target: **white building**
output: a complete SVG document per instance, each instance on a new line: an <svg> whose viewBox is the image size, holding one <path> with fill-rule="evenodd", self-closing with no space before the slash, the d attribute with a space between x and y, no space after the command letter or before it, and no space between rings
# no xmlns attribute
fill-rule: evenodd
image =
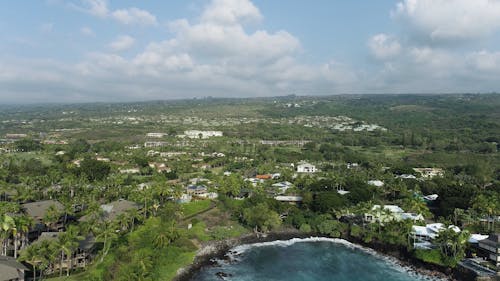
<svg viewBox="0 0 500 281"><path fill-rule="evenodd" d="M315 173L317 171L315 166L309 163L303 162L304 163L299 163L297 166L297 172L300 173Z"/></svg>
<svg viewBox="0 0 500 281"><path fill-rule="evenodd" d="M423 221L424 217L420 214L406 212L400 207L396 205L384 205L383 207L379 205L374 205L369 213L365 213L364 220L367 222L378 222L385 223L383 222L406 220L419 221Z"/></svg>
<svg viewBox="0 0 500 281"><path fill-rule="evenodd" d="M144 147L159 147L166 146L167 144L166 142L154 141L149 141L144 143Z"/></svg>
<svg viewBox="0 0 500 281"><path fill-rule="evenodd" d="M432 240L439 236L440 232L446 229L445 225L441 223L431 223L433 224L428 224L424 226L413 225L412 228L411 234L413 238L414 242L414 247L422 249L430 249L433 247ZM461 231L457 226L451 225L447 229L451 229L457 233Z"/></svg>
<svg viewBox="0 0 500 281"><path fill-rule="evenodd" d="M441 177L445 174L444 173L443 169L439 168L413 168L414 171L420 173L422 177L423 178L430 179L436 177Z"/></svg>
<svg viewBox="0 0 500 281"><path fill-rule="evenodd" d="M294 204L302 202L302 199L304 199L300 196L275 196L274 199L281 202L285 202Z"/></svg>
<svg viewBox="0 0 500 281"><path fill-rule="evenodd" d="M162 138L166 136L168 136L168 134L166 133L157 133L151 132L153 133L148 133L147 132L146 137L151 138Z"/></svg>
<svg viewBox="0 0 500 281"><path fill-rule="evenodd" d="M283 182L276 183L272 185L272 187L278 188L280 193L280 194L284 194L286 191L287 190L293 186L292 183L291 183L287 181L283 181Z"/></svg>
<svg viewBox="0 0 500 281"><path fill-rule="evenodd" d="M138 174L140 173L140 169L138 168L131 168L127 169L120 169L119 172L123 174Z"/></svg>
<svg viewBox="0 0 500 281"><path fill-rule="evenodd" d="M223 132L221 131L208 131L192 130L188 130L184 132L184 134L185 136L192 139L207 139L211 137L221 137L223 136Z"/></svg>
<svg viewBox="0 0 500 281"><path fill-rule="evenodd" d="M378 187L382 187L384 186L384 182L383 182L379 180L369 180L367 183L370 185Z"/></svg>

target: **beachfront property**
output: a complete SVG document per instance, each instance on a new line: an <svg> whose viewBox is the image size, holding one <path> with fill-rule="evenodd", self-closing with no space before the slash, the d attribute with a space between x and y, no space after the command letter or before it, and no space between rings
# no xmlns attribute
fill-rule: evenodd
<svg viewBox="0 0 500 281"><path fill-rule="evenodd" d="M61 258L60 262L50 264L44 271L47 275L58 271L60 268L64 270L78 268L85 268L93 259L95 255L96 249L96 243L95 239L93 235L90 234L83 239L78 241L78 245L70 255L63 251L61 254ZM59 237L63 232L43 232L32 244L42 243L42 241L57 241Z"/></svg>
<svg viewBox="0 0 500 281"><path fill-rule="evenodd" d="M496 233L491 235L487 238L479 241L478 246L481 251L488 257L488 259L492 261L497 267L500 266L500 233Z"/></svg>
<svg viewBox="0 0 500 281"><path fill-rule="evenodd" d="M396 205L384 205L383 207L379 205L374 205L369 213L364 213L364 221L370 223L377 222L382 223L392 221L406 220L419 221L423 221L424 217L420 214L410 213L404 211L403 209Z"/></svg>
<svg viewBox="0 0 500 281"><path fill-rule="evenodd" d="M424 226L414 225L412 227L411 236L413 240L414 248L423 249L432 249L435 245L431 242L440 235L438 234L447 228L451 229L457 233L461 231L457 226L451 225L447 227L442 223L431 223Z"/></svg>
<svg viewBox="0 0 500 281"><path fill-rule="evenodd" d="M297 165L297 169L296 169L298 173L314 173L317 171L316 166L306 162L301 162Z"/></svg>

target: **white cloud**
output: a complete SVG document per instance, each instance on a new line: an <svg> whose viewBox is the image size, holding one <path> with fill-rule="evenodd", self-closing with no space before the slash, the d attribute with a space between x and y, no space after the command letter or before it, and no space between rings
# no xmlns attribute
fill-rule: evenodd
<svg viewBox="0 0 500 281"><path fill-rule="evenodd" d="M201 22L209 22L223 24L236 24L250 22L256 22L261 20L262 16L260 12L256 6L251 2L247 0L214 0L207 6L201 16Z"/></svg>
<svg viewBox="0 0 500 281"><path fill-rule="evenodd" d="M115 40L108 45L109 47L115 51L123 51L129 49L134 45L135 41L136 40L132 37L127 35L121 35L123 36L118 36Z"/></svg>
<svg viewBox="0 0 500 281"><path fill-rule="evenodd" d="M106 0L83 0L84 7L83 9L89 13L95 16L103 18L107 16L108 14L108 9L107 5L108 5Z"/></svg>
<svg viewBox="0 0 500 281"><path fill-rule="evenodd" d="M394 38L384 33L380 33L371 37L368 43L370 49L375 58L382 60L388 59L398 55L401 51L401 46L399 42Z"/></svg>
<svg viewBox="0 0 500 281"><path fill-rule="evenodd" d="M94 36L95 34L93 30L91 28L87 27L82 27L80 30L80 31L83 35L90 36Z"/></svg>
<svg viewBox="0 0 500 281"><path fill-rule="evenodd" d="M406 23L415 33L414 35L430 42L437 43L456 41L472 40L490 35L500 29L500 0L405 0L398 3L395 10L392 11L393 17Z"/></svg>
<svg viewBox="0 0 500 281"><path fill-rule="evenodd" d="M123 9L119 9L112 11L109 10L107 0L82 0L84 6L80 6L73 4L72 6L79 10L83 11L97 17L104 18L110 18L122 24L129 25L157 25L157 21L156 16L145 10L134 7Z"/></svg>
<svg viewBox="0 0 500 281"><path fill-rule="evenodd" d="M133 24L144 25L156 25L157 21L156 17L147 11L136 8L131 8L127 9L121 9L113 11L110 15L110 17L123 24L129 25Z"/></svg>
<svg viewBox="0 0 500 281"><path fill-rule="evenodd" d="M499 88L500 64L500 51L465 51L459 48L450 48L445 44L434 44L427 42L416 42L403 37L381 33L368 38L367 49L379 61L366 68L362 65L354 66L335 60L314 64L301 62L304 51L299 39L286 30L270 31L258 25L263 19L261 12L248 0L212 0L196 18L175 20L168 24L172 34L163 40L151 42L139 52L122 55L117 52L134 47L135 39L126 35L118 37L103 50L89 54L76 64L40 60L10 60L0 57L0 95L4 102L17 100L50 101L103 101L182 98L211 95L231 97L252 96L271 96L289 94L325 94L362 92L369 93L441 92L490 91ZM417 1L407 1L400 4L402 10L393 16L399 20L419 9ZM114 12L109 10L105 1L88 1L93 3L92 9L96 15L104 13L109 20ZM411 30L403 29L404 33L415 30L413 25ZM83 34L90 34L89 30L82 29ZM129 23L141 24L130 19Z"/></svg>
<svg viewBox="0 0 500 281"><path fill-rule="evenodd" d="M468 65L472 66L475 70L483 72L488 72L496 75L500 75L500 52L490 52L483 50L481 51L473 52L469 54L466 58Z"/></svg>

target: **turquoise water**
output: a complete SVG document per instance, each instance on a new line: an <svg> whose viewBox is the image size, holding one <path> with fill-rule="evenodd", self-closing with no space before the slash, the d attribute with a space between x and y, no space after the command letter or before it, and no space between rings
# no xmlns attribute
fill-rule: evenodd
<svg viewBox="0 0 500 281"><path fill-rule="evenodd" d="M328 240L313 241L309 239L303 240L294 239L289 241L279 241L238 247L233 250L237 253L231 263L220 261L219 265L207 267L201 270L192 280L199 281L220 280L243 281L279 281L283 280L292 281L314 281L324 280L347 281L389 281L432 280L429 278L410 273L390 260L350 244L342 240ZM223 279L216 275L219 271L231 275Z"/></svg>

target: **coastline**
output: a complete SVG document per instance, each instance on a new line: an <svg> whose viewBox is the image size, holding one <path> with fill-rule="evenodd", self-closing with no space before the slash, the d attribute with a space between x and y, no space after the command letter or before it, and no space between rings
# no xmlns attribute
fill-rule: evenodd
<svg viewBox="0 0 500 281"><path fill-rule="evenodd" d="M176 276L172 281L190 281L203 267L213 265L213 259L222 259L226 258L226 254L233 248L238 246L257 243L271 242L279 240L288 240L296 238L301 239L314 237L321 238L331 238L315 233L305 233L295 229L285 230L263 234L250 233L239 237L218 241L211 241L204 243L197 253L192 264L179 269ZM414 258L405 250L374 243L364 243L350 237L342 237L341 239L382 256L383 258L387 258L411 272L421 275L442 280L457 281L471 281L476 279L472 276L469 276L455 269L443 267L436 265L425 263Z"/></svg>

